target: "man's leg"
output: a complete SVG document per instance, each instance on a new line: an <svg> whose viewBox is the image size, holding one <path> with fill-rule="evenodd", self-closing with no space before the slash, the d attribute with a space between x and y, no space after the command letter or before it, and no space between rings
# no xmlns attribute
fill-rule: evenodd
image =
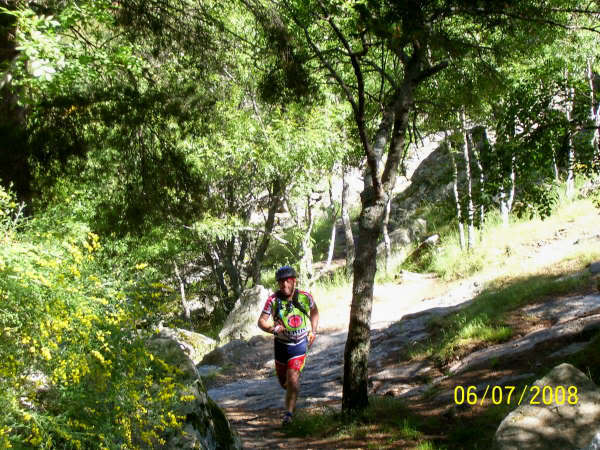
<svg viewBox="0 0 600 450"><path fill-rule="evenodd" d="M287 375L287 363L278 361L276 359L275 363L275 367L277 376L280 386L284 389L286 389Z"/></svg>
<svg viewBox="0 0 600 450"><path fill-rule="evenodd" d="M288 412L293 413L295 409L299 391L299 383L300 371L288 367L287 371L286 388L285 407Z"/></svg>

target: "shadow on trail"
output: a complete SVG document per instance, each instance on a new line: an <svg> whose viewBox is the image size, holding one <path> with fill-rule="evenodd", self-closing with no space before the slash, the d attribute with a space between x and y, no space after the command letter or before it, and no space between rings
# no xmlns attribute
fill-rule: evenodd
<svg viewBox="0 0 600 450"><path fill-rule="evenodd" d="M403 307L403 298L397 298L398 306L387 313L388 320L380 320L373 323L371 329L371 347L369 367L372 392L377 391L377 384L387 385L391 382L404 384L401 397L422 394L428 387L425 382L433 365L428 361L400 361L399 356L409 347L430 337L432 319L446 316L459 311L463 322L482 315L497 317L513 309L544 300L548 310L575 319L577 315L585 314L600 306L600 296L584 297L570 297L571 303L559 304L565 300L555 297L576 291L586 280L571 271L558 275L542 275L526 277L502 284L493 284L485 288L476 282L468 281L439 297L411 304L410 308ZM305 369L302 375L299 407L341 400L342 392L343 357L347 330L320 334L308 356ZM279 387L273 372L273 360L264 363L269 369L269 376L261 378L246 378L208 391L209 396L223 407L257 411L267 409L278 409L282 408L284 391ZM378 304L373 304L374 312ZM451 323L444 319L444 324Z"/></svg>

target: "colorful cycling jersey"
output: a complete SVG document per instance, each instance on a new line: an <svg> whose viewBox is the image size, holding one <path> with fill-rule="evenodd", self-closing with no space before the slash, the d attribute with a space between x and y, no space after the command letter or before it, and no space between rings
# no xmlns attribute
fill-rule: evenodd
<svg viewBox="0 0 600 450"><path fill-rule="evenodd" d="M307 336L310 329L310 310L314 308L315 304L311 294L307 292L296 290L295 297L297 294L298 303L303 307L299 309L294 305L292 299L284 299L280 296L278 297L279 292L274 293L267 299L262 312L273 316L274 321L283 325L284 329L275 339L285 342L299 342Z"/></svg>

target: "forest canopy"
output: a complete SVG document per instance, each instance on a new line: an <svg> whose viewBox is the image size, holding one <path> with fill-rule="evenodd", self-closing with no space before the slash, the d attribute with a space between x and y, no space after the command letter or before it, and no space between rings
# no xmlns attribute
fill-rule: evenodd
<svg viewBox="0 0 600 450"><path fill-rule="evenodd" d="M300 266L302 282L314 282L313 255L317 219L326 217L333 237L337 220L346 231L346 266L354 281L344 380L344 410L366 407L370 319L378 245L386 234L394 188L407 155L428 136L443 136L443 147L453 162L448 171L453 224L461 230L465 250L474 245L473 232L491 211L499 210L507 222L509 213L548 215L554 200L550 186L563 179L571 189L575 175L600 171L598 76L599 4L574 0L504 1L432 0L397 2L383 0L205 1L38 1L4 0L0 5L0 295L2 301L0 365L0 445L84 447L101 435L107 448L153 442L181 421L169 415L172 401L156 402L169 393L152 391L170 374L143 347L159 322L215 334L245 289L271 281L273 268L286 263ZM357 172L364 187L351 222L347 198L335 197L332 185ZM201 318L193 323L185 295L211 303ZM30 378L40 374L57 390L40 397ZM143 382L150 372L156 384ZM131 439L132 428L143 438Z"/></svg>

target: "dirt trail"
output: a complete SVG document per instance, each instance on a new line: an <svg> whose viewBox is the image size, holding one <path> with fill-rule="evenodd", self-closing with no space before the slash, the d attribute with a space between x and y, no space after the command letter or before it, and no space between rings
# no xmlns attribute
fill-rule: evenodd
<svg viewBox="0 0 600 450"><path fill-rule="evenodd" d="M417 274L405 274L401 284L392 283L376 286L372 317L370 368L371 393L384 394L417 399L434 385L438 392L437 403L443 410L451 406L452 387L458 384L505 384L530 375L532 356L526 354L506 355L508 363L491 369L477 368L453 377L442 374L429 360L406 362L399 361L397 356L413 344L427 338L427 324L433 315L444 315L466 305L483 287L486 281L494 276L490 273L448 285L430 276ZM209 395L224 408L233 425L240 434L245 448L362 448L367 444L359 441L337 442L285 438L279 425L283 402L283 392L273 377L272 340L267 337L253 340L254 351L240 362L240 367L231 369L220 376L208 391ZM339 323L322 332L310 352L306 368L302 376L302 390L298 408L304 408L326 404L338 407L341 400L344 346L347 332L343 324L348 317L346 311L338 315ZM560 260L571 250L574 243L573 237L559 233L554 238L532 247L528 267L544 266ZM580 315L575 309L570 309L570 321L595 313L600 304L600 296L589 292L590 296L569 298L573 305L582 305ZM525 335L539 331L540 327L549 329L559 321L548 317L531 330L523 323L521 332ZM547 344L548 353L560 349L564 342ZM555 304L563 299L556 299L547 306L562 312ZM584 238L600 240L600 236L584 236ZM600 317L591 321L600 326ZM541 315L546 311L538 308ZM591 307L590 302L598 306ZM460 366L460 361L453 364Z"/></svg>

